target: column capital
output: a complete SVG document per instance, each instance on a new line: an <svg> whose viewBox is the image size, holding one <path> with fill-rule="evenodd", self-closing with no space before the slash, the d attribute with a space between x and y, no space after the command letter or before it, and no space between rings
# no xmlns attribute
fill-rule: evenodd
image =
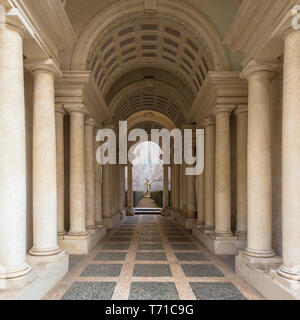
<svg viewBox="0 0 300 320"><path fill-rule="evenodd" d="M62 104L55 104L55 112L58 113L62 114L64 117L67 113L64 108Z"/></svg>
<svg viewBox="0 0 300 320"><path fill-rule="evenodd" d="M86 109L84 105L82 104L65 104L64 107L65 110L70 114L74 112L85 114L86 113Z"/></svg>
<svg viewBox="0 0 300 320"><path fill-rule="evenodd" d="M240 77L248 80L253 74L257 74L257 73L261 74L265 74L271 77L278 69L280 65L277 61L258 61L253 59L249 61L249 62L244 68L240 75Z"/></svg>
<svg viewBox="0 0 300 320"><path fill-rule="evenodd" d="M222 113L226 113L231 114L235 107L235 105L217 105L215 109L215 114L217 115Z"/></svg>
<svg viewBox="0 0 300 320"><path fill-rule="evenodd" d="M248 105L240 105L236 107L234 111L234 114L237 115L245 113L248 113Z"/></svg>
<svg viewBox="0 0 300 320"><path fill-rule="evenodd" d="M53 59L41 59L37 60L30 60L26 61L25 65L25 69L33 73L38 72L44 72L49 73L55 77L62 77L62 73L60 69L60 66L57 65Z"/></svg>
<svg viewBox="0 0 300 320"><path fill-rule="evenodd" d="M94 119L88 117L85 121L85 126L89 126L96 127L97 124Z"/></svg>
<svg viewBox="0 0 300 320"><path fill-rule="evenodd" d="M9 20L5 22L7 23L0 23L0 27L5 28L9 30L13 31L19 34L19 35L23 40L25 37L25 35L26 31L22 25L15 21ZM7 17L6 18L7 20Z"/></svg>
<svg viewBox="0 0 300 320"><path fill-rule="evenodd" d="M215 118L213 117L208 117L210 118L206 118L203 123L204 127L205 128L211 126L215 126L216 124Z"/></svg>

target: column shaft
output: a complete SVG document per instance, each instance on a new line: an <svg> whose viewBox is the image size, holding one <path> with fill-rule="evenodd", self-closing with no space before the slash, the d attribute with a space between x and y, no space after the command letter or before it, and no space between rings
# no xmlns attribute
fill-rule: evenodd
<svg viewBox="0 0 300 320"><path fill-rule="evenodd" d="M166 165L164 165L163 170L163 207L164 209L169 207L169 189L168 172L168 168L170 168Z"/></svg>
<svg viewBox="0 0 300 320"><path fill-rule="evenodd" d="M299 71L300 65L299 44L300 42L299 31L290 30L285 36L284 71L283 109L283 169L282 224L282 251L283 265L279 268L279 273L286 278L294 280L300 280L300 236L299 232L300 228L300 172L299 168L300 160L300 76Z"/></svg>
<svg viewBox="0 0 300 320"><path fill-rule="evenodd" d="M65 111L61 105L57 105L56 108L56 153L57 175L57 232L59 236L65 235L66 233L64 223L65 207L64 203L65 191L64 173L65 175L64 166L64 121Z"/></svg>
<svg viewBox="0 0 300 320"><path fill-rule="evenodd" d="M127 178L127 185L128 183L127 190L127 204L128 208L132 208L133 206L133 182L132 169L132 165L130 164L128 164L127 169L128 170L127 173L128 177Z"/></svg>
<svg viewBox="0 0 300 320"><path fill-rule="evenodd" d="M242 238L246 238L247 228L247 120L247 106L239 106L235 111L237 122L237 182L236 186L237 204L237 219L236 236Z"/></svg>
<svg viewBox="0 0 300 320"><path fill-rule="evenodd" d="M215 235L221 237L232 237L231 224L231 166L230 143L230 116L234 106L217 106L216 117L216 143L215 186Z"/></svg>
<svg viewBox="0 0 300 320"><path fill-rule="evenodd" d="M84 107L79 105L80 106L65 106L70 114L70 228L69 235L78 236L86 235L86 202L85 179L85 157L84 153L85 151L84 144L85 146L84 131Z"/></svg>
<svg viewBox="0 0 300 320"><path fill-rule="evenodd" d="M38 67L33 72L34 81L33 98L33 247L30 251L30 255L43 256L57 254L60 250L57 244L57 183L56 160L56 145L55 112L54 74Z"/></svg>
<svg viewBox="0 0 300 320"><path fill-rule="evenodd" d="M204 172L196 177L197 183L197 225L200 226L204 226L205 222L205 210L204 191Z"/></svg>
<svg viewBox="0 0 300 320"><path fill-rule="evenodd" d="M194 219L196 216L196 177L193 175L186 175L186 218L189 219Z"/></svg>
<svg viewBox="0 0 300 320"><path fill-rule="evenodd" d="M93 119L88 119L85 123L85 166L86 188L86 226L87 230L92 230L96 229L95 214L95 160L96 156L95 152L95 142L94 137L95 123Z"/></svg>
<svg viewBox="0 0 300 320"><path fill-rule="evenodd" d="M177 211L181 210L180 209L180 165L174 165L174 184L175 188L174 195L174 209Z"/></svg>
<svg viewBox="0 0 300 320"><path fill-rule="evenodd" d="M26 261L26 158L25 119L24 86L23 63L23 49L22 34L16 29L11 29L2 27L0 34L0 83L1 87L0 96L0 191L0 279L5 279L21 277L29 273L31 269Z"/></svg>
<svg viewBox="0 0 300 320"><path fill-rule="evenodd" d="M267 70L266 66L255 65L249 69L247 77L249 84L248 128L248 140L247 197L247 207L248 243L245 253L251 256L265 258L274 256L275 254L272 248L272 207L271 196L272 188L271 165L270 121L270 78L272 73Z"/></svg>
<svg viewBox="0 0 300 320"><path fill-rule="evenodd" d="M107 164L106 164L102 166L102 171L103 175L102 180L103 178L103 187L102 191L103 197L103 218L110 218L112 217L111 200L111 165Z"/></svg>
<svg viewBox="0 0 300 320"><path fill-rule="evenodd" d="M205 122L205 170L204 174L205 184L205 230L213 230L215 226L215 119L207 119Z"/></svg>
<svg viewBox="0 0 300 320"><path fill-rule="evenodd" d="M102 226L102 178L102 167L96 160L95 165L95 215L96 225L98 226ZM95 144L95 155L96 153L98 148L100 144L101 143L97 142Z"/></svg>

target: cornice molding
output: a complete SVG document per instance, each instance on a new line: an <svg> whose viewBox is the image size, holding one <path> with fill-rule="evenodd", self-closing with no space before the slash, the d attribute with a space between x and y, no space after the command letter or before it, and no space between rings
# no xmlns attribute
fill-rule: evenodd
<svg viewBox="0 0 300 320"><path fill-rule="evenodd" d="M40 70L42 70L51 73L55 76L58 77L62 77L63 74L62 73L60 70L60 66L57 65L53 59L45 59L43 60L26 60L24 64L25 69L29 71L30 72L34 72Z"/></svg>
<svg viewBox="0 0 300 320"><path fill-rule="evenodd" d="M65 49L70 49L72 50L76 41L76 36L72 26L60 0L45 0L36 2L25 0L10 0L11 6L16 10L17 14L30 35L36 42L46 57L51 58L60 66L59 52Z"/></svg>
<svg viewBox="0 0 300 320"><path fill-rule="evenodd" d="M101 126L102 122L106 121L110 121L110 117L106 103L99 91L90 72L86 71L64 71L62 78L56 80L55 85L56 99L56 103L69 104L76 104L81 103L85 105L87 110L90 117L94 118L98 126Z"/></svg>
<svg viewBox="0 0 300 320"><path fill-rule="evenodd" d="M277 29L286 24L287 19L293 6L300 3L298 0L244 0L225 38L224 42L228 47L231 52L239 52L244 53L244 58L241 65L245 66L251 59L270 60L275 60L283 54L283 42L277 31Z"/></svg>
<svg viewBox="0 0 300 320"><path fill-rule="evenodd" d="M211 116L215 111L216 105L233 105L248 104L248 84L246 80L240 78L240 72L209 72L201 89L190 110L189 119L198 123L198 125L202 125L205 119Z"/></svg>

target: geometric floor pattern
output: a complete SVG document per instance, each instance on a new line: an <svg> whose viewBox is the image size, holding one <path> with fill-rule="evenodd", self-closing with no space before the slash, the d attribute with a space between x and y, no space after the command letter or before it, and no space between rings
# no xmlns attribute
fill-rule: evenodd
<svg viewBox="0 0 300 320"><path fill-rule="evenodd" d="M43 298L49 300L259 300L263 299L259 294L239 278L234 272L232 266L206 249L197 239L193 237L190 231L185 230L175 223L171 218L152 215L126 217L117 228L109 232L102 242L88 256L70 256L70 271L62 281Z"/></svg>

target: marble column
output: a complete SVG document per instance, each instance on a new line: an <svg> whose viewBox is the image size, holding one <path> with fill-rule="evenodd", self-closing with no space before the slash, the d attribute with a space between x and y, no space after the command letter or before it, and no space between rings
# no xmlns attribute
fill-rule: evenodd
<svg viewBox="0 0 300 320"><path fill-rule="evenodd" d="M170 206L173 210L174 206L174 193L175 189L174 176L174 167L176 166L172 165L171 166L171 201Z"/></svg>
<svg viewBox="0 0 300 320"><path fill-rule="evenodd" d="M196 176L194 175L186 175L186 218L189 219L195 219L196 217Z"/></svg>
<svg viewBox="0 0 300 320"><path fill-rule="evenodd" d="M57 244L57 185L56 156L56 139L55 116L55 98L54 85L55 73L47 66L33 66L32 72L34 80L33 97L33 246L29 254L36 256L44 256L55 255L61 251Z"/></svg>
<svg viewBox="0 0 300 320"><path fill-rule="evenodd" d="M215 118L209 118L204 121L205 133L205 169L204 173L205 195L205 230L209 231L214 229L215 225Z"/></svg>
<svg viewBox="0 0 300 320"><path fill-rule="evenodd" d="M186 209L186 183L185 168L185 164L182 164L180 167L180 199L181 197L180 206L181 214L184 215L185 215Z"/></svg>
<svg viewBox="0 0 300 320"><path fill-rule="evenodd" d="M21 277L29 273L31 269L26 262L26 155L25 122L24 85L23 64L23 33L17 28L9 25L2 28L0 34L0 83L1 87L0 94L0 190L0 279L8 279Z"/></svg>
<svg viewBox="0 0 300 320"><path fill-rule="evenodd" d="M283 95L283 167L282 214L282 255L283 263L278 271L280 275L288 279L300 281L300 254L299 250L300 246L300 172L299 168L300 162L300 76L299 72L300 64L299 46L300 42L300 38L299 31L290 30L284 34L284 69L283 84L284 82Z"/></svg>
<svg viewBox="0 0 300 320"><path fill-rule="evenodd" d="M248 79L249 87L248 118L248 153L247 157L248 161L247 176L247 235L248 241L245 253L250 256L261 258L266 258L273 257L275 254L272 248L272 200L271 154L270 121L270 82L273 68L268 65L260 65L252 60L244 70L241 76Z"/></svg>
<svg viewBox="0 0 300 320"><path fill-rule="evenodd" d="M215 235L219 237L232 237L231 222L231 165L230 142L230 118L234 106L226 106L217 106L216 111L216 142L215 165Z"/></svg>
<svg viewBox="0 0 300 320"><path fill-rule="evenodd" d="M64 167L64 118L66 113L61 104L57 104L55 112L56 122L56 154L57 176L57 232L58 236L62 236L66 234L65 226L64 225L65 205L64 200L65 202L65 183L64 178L65 174Z"/></svg>
<svg viewBox="0 0 300 320"><path fill-rule="evenodd" d="M121 165L121 170L120 168L121 172L121 209L124 209L125 207L125 166L123 165Z"/></svg>
<svg viewBox="0 0 300 320"><path fill-rule="evenodd" d="M164 165L163 168L163 208L166 209L169 207L169 189L168 172L169 167L168 165Z"/></svg>
<svg viewBox="0 0 300 320"><path fill-rule="evenodd" d="M175 190L174 191L174 209L177 211L181 210L180 209L180 165L174 165L174 186Z"/></svg>
<svg viewBox="0 0 300 320"><path fill-rule="evenodd" d="M127 167L127 215L131 215L134 214L133 209L133 181L132 168L133 168L132 164L128 164Z"/></svg>
<svg viewBox="0 0 300 320"><path fill-rule="evenodd" d="M237 180L236 189L237 217L237 225L235 235L242 239L246 239L247 229L247 124L248 120L247 116L248 110L248 106L242 105L236 108L234 113L236 117L237 123Z"/></svg>
<svg viewBox="0 0 300 320"><path fill-rule="evenodd" d="M89 117L85 122L85 166L86 188L86 226L87 230L96 230L95 203L95 161L96 157L95 150L95 140L94 133L96 124L94 120Z"/></svg>
<svg viewBox="0 0 300 320"><path fill-rule="evenodd" d="M96 226L98 227L102 227L103 223L102 222L102 209L103 211L102 204L102 166L95 159L95 216ZM97 150L100 145L100 144L101 143L96 141L97 130L95 130L95 155L96 155Z"/></svg>
<svg viewBox="0 0 300 320"><path fill-rule="evenodd" d="M86 226L86 202L85 179L85 138L84 125L85 109L83 105L77 104L72 105L65 105L65 108L70 115L70 228L69 235L74 236L74 237L87 235Z"/></svg>
<svg viewBox="0 0 300 320"><path fill-rule="evenodd" d="M111 196L111 182L112 166L108 164L106 164L102 166L102 177L103 185L102 190L103 200L102 198L103 204L103 218L104 218L108 219L112 217L112 210L111 203L112 205Z"/></svg>
<svg viewBox="0 0 300 320"><path fill-rule="evenodd" d="M197 226L199 227L203 227L205 223L205 210L204 191L204 172L196 177L197 189Z"/></svg>

